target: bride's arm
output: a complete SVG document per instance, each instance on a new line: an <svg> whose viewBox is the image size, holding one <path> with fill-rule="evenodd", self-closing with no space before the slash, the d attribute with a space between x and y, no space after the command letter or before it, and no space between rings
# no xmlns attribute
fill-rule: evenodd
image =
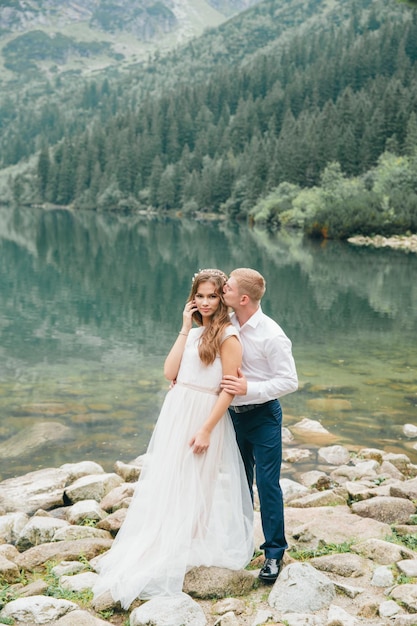
<svg viewBox="0 0 417 626"><path fill-rule="evenodd" d="M183 311L183 322L181 330L178 335L176 340L166 358L164 365L164 375L168 380L172 381L176 379L180 366L184 350L188 335L192 327L192 314L198 309L193 302L187 302Z"/></svg>
<svg viewBox="0 0 417 626"><path fill-rule="evenodd" d="M194 453L200 453L204 452L208 449L210 442L210 435L215 426L226 412L232 401L234 396L222 390L208 418L190 441L189 443L192 448ZM237 369L241 366L242 352L242 348L239 340L234 334L223 341L220 351L220 355L222 364L223 375L227 374L237 376Z"/></svg>

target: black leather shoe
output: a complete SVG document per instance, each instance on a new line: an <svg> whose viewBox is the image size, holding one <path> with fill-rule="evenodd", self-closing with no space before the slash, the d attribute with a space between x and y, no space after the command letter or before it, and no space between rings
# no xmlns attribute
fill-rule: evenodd
<svg viewBox="0 0 417 626"><path fill-rule="evenodd" d="M278 559L267 558L263 566L260 571L258 578L262 581L266 583L271 583L275 582L283 566L283 561Z"/></svg>

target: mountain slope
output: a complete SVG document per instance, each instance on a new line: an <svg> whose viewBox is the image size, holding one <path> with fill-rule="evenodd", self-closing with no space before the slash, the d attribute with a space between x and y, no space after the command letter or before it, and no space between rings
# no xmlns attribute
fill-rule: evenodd
<svg viewBox="0 0 417 626"><path fill-rule="evenodd" d="M229 16L245 9L258 0L100 0L85 0L81 3L68 0L4 0L0 6L0 45L3 71L0 72L0 79L38 78L43 74L50 76L65 70L88 72L111 65L136 62L145 59L151 52L167 50L201 34L206 28L217 26Z"/></svg>
<svg viewBox="0 0 417 626"><path fill-rule="evenodd" d="M397 155L412 155L417 135L417 14L408 8L385 0L359 0L354 5L347 0L333 5L324 0L281 2L266 0L173 53L131 69L129 75L109 76L78 84L82 89L45 92L34 102L33 97L9 102L2 120L1 153L4 166L40 152L34 167L26 168L24 175L14 177L12 191L15 202L45 202L93 209L135 208L182 209L187 212L205 209L243 218L260 199L268 197L269 191L282 186L281 205L291 205L298 188L316 186L330 163L338 162L341 166L327 170L327 179L341 181L344 175L359 176L372 169L386 149ZM300 216L312 209L312 195L305 194L299 201ZM373 192L371 174L361 186L361 204ZM412 214L415 209L405 197L398 195L396 202ZM380 211L379 198L372 196L372 210ZM66 95L66 107L57 106Z"/></svg>

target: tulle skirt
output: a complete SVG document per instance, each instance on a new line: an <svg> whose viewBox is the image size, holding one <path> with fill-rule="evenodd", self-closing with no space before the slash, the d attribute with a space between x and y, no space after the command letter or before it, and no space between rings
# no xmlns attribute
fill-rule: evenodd
<svg viewBox="0 0 417 626"><path fill-rule="evenodd" d="M96 597L105 591L110 591L115 601L119 601L127 609L135 598L145 599L156 596L171 596L181 592L186 571L197 566L216 566L235 570L247 566L253 554L253 509L248 487L230 416L227 412L213 430L208 451L203 454L193 454L189 441L206 419L217 398L214 394L178 384L168 392L150 442L142 471L124 522L109 551L98 561L97 568L99 578L93 590Z"/></svg>

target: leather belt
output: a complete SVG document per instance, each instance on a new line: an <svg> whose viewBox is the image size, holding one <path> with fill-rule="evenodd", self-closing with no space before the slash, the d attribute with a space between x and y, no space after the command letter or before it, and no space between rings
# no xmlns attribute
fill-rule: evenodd
<svg viewBox="0 0 417 626"><path fill-rule="evenodd" d="M257 409L270 403L272 401L268 401L264 403L255 404L251 404L236 406L230 406L230 410L231 409L236 413L244 413Z"/></svg>

